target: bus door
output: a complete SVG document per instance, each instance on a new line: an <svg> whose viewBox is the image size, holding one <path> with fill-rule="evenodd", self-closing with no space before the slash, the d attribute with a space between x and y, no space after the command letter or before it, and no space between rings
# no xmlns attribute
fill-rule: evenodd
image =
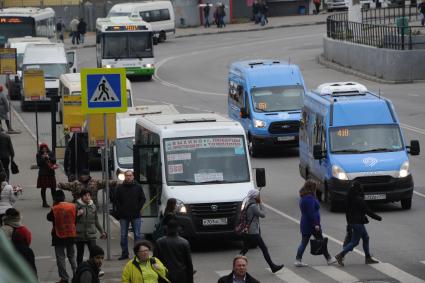
<svg viewBox="0 0 425 283"><path fill-rule="evenodd" d="M146 201L142 209L142 226L141 231L145 234L152 234L155 229L155 225L159 219L159 208L162 189L162 181L161 166L160 149L159 145L139 145L135 144L133 148L134 174L136 181L142 185L146 199Z"/></svg>
<svg viewBox="0 0 425 283"><path fill-rule="evenodd" d="M72 73L76 73L77 71L77 58L76 51L74 50L69 50L65 52L67 53L66 54L69 70Z"/></svg>

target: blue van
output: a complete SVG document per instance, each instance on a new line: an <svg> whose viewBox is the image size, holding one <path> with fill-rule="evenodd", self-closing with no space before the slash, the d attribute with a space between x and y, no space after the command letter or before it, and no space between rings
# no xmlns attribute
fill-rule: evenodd
<svg viewBox="0 0 425 283"><path fill-rule="evenodd" d="M300 160L299 170L303 179L312 178L320 183L318 194L318 198L324 197L325 201L329 203L331 212L335 210L339 202L344 201L348 189L353 181L358 181L363 185L365 193L365 199L369 201L390 202L400 201L403 209L411 209L414 185L412 176L410 172L408 154L418 155L420 151L419 142L415 140L410 141L410 146L406 146L393 105L389 100L368 91L366 87L360 84L352 82L340 82L321 84L316 91L306 93L304 103L300 128L300 144L299 148Z"/></svg>
<svg viewBox="0 0 425 283"><path fill-rule="evenodd" d="M252 157L256 157L262 149L274 147L294 147L298 146L298 141L300 117L304 94L306 89L302 75L298 66L284 62L269 60L254 60L252 61L242 61L232 63L229 69L228 80L228 113L229 117L241 123L245 130L248 139L249 151Z"/></svg>

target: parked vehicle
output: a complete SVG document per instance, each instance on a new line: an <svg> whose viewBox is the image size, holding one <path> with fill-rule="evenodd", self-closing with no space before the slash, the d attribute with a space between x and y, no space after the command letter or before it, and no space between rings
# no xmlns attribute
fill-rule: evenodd
<svg viewBox="0 0 425 283"><path fill-rule="evenodd" d="M335 10L348 10L349 3L348 0L325 0L325 2L326 8L328 12L331 12Z"/></svg>
<svg viewBox="0 0 425 283"><path fill-rule="evenodd" d="M245 130L248 140L249 151L251 156L256 157L260 151L266 148L284 148L298 146L298 136L300 116L303 101L303 97L306 89L302 75L298 66L284 62L268 60L254 60L250 61L243 61L232 63L229 70L228 79L229 86L228 93L228 116L234 120L239 121Z"/></svg>
<svg viewBox="0 0 425 283"><path fill-rule="evenodd" d="M302 116L300 131L300 163L299 167L301 175L304 179L313 178L321 184L318 196L328 202L331 210L335 210L338 204L344 200L348 190L353 181L359 181L364 187L365 199L369 201L390 202L401 201L402 208L411 209L414 185L409 163L408 154L418 155L420 151L419 142L415 140L406 145L394 107L390 100L368 91L366 87L354 82L338 82L322 84L315 91L306 93Z"/></svg>

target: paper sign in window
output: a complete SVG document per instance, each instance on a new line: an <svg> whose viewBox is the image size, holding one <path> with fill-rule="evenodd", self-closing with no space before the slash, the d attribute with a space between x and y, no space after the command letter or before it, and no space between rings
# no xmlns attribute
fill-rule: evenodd
<svg viewBox="0 0 425 283"><path fill-rule="evenodd" d="M191 153L182 153L178 154L168 154L167 157L167 161L174 161L187 160L191 160Z"/></svg>
<svg viewBox="0 0 425 283"><path fill-rule="evenodd" d="M168 165L168 174L172 175L175 174L182 174L183 172L183 164L172 164Z"/></svg>
<svg viewBox="0 0 425 283"><path fill-rule="evenodd" d="M214 173L198 173L194 174L194 178L196 183L200 183L214 181L223 181L223 173L221 172L218 172Z"/></svg>

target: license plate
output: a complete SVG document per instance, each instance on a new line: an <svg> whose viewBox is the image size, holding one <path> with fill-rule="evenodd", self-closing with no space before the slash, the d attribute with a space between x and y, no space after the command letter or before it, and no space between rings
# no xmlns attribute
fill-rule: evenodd
<svg viewBox="0 0 425 283"><path fill-rule="evenodd" d="M277 140L280 141L290 141L295 139L295 137L293 136L280 136L282 137L277 137Z"/></svg>
<svg viewBox="0 0 425 283"><path fill-rule="evenodd" d="M365 200L385 200L386 198L386 194L366 194L365 196Z"/></svg>
<svg viewBox="0 0 425 283"><path fill-rule="evenodd" d="M203 226L207 226L220 225L227 225L227 218L220 218L216 219L203 219L202 222Z"/></svg>

